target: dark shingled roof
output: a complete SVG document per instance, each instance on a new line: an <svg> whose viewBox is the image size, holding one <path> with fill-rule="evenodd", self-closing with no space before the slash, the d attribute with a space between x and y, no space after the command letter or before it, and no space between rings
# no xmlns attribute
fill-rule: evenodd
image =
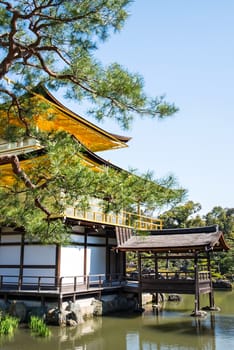
<svg viewBox="0 0 234 350"><path fill-rule="evenodd" d="M178 253L182 252L203 251L207 251L212 250L217 251L230 250L226 243L224 239L223 233L219 230L217 225L213 226L201 227L197 228L183 229L169 229L153 231L150 231L150 234L132 236L124 242L117 246L117 250L124 251L137 251L168 252L174 252Z"/></svg>

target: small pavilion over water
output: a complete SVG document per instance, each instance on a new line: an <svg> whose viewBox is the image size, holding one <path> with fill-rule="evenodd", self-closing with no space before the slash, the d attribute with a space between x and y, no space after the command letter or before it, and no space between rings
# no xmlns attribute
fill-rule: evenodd
<svg viewBox="0 0 234 350"><path fill-rule="evenodd" d="M116 250L124 252L136 252L138 256L138 283L139 307L143 306L141 296L143 292L156 293L156 301L158 304L158 293L194 294L195 298L195 305L194 316L200 315L200 294L209 294L209 305L208 309L213 310L217 309L215 308L210 261L212 252L218 252L227 251L229 248L225 242L223 233L219 230L218 225L210 226L196 228L155 230L149 231L147 235L132 235L134 234L123 235L117 227L117 238L118 244ZM168 271L160 272L159 267L159 261L177 260L189 260L193 262L193 266L191 269L181 268L177 271ZM145 253L147 253L147 259L151 259L151 266L154 265L153 271L145 271L144 265Z"/></svg>

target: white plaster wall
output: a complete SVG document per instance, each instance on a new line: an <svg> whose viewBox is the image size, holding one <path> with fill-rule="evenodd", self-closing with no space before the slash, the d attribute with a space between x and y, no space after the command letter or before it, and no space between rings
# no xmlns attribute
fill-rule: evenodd
<svg viewBox="0 0 234 350"><path fill-rule="evenodd" d="M0 268L0 275L3 276L13 276L17 277L18 280L19 270L18 268Z"/></svg>
<svg viewBox="0 0 234 350"><path fill-rule="evenodd" d="M40 282L42 284L47 284L54 285L55 283L55 269L36 269L24 268L23 273L23 283L31 283L38 284L39 280L38 277L41 277Z"/></svg>
<svg viewBox="0 0 234 350"><path fill-rule="evenodd" d="M106 271L106 248L104 247L93 247L87 249L87 274L90 275L105 275ZM95 276L94 279L97 279L97 276ZM101 278L104 279L105 279L105 277Z"/></svg>
<svg viewBox="0 0 234 350"><path fill-rule="evenodd" d="M61 261L60 274L65 277L80 276L78 280L78 282L82 282L84 278L80 278L84 275L84 248L79 246L68 246L66 247L62 247L61 250ZM64 278L62 283L72 283L73 279L71 278Z"/></svg>
<svg viewBox="0 0 234 350"><path fill-rule="evenodd" d="M4 283L8 283L17 284L18 283L19 269L15 268L0 268L0 275L3 276L3 281L2 279L3 285ZM8 276L6 277L4 277L4 276Z"/></svg>
<svg viewBox="0 0 234 350"><path fill-rule="evenodd" d="M23 271L23 276L37 277L39 276L44 277L42 276L50 277L54 277L55 275L55 269L38 269L28 268L24 268Z"/></svg>
<svg viewBox="0 0 234 350"><path fill-rule="evenodd" d="M16 265L20 264L20 246L1 246L0 249L0 265Z"/></svg>
<svg viewBox="0 0 234 350"><path fill-rule="evenodd" d="M56 246L53 245L49 246L42 246L26 245L24 249L24 264L29 265L54 265L56 261Z"/></svg>

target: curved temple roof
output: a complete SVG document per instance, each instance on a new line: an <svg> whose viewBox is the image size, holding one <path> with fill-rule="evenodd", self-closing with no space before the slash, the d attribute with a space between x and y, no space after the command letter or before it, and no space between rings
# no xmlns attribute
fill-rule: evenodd
<svg viewBox="0 0 234 350"><path fill-rule="evenodd" d="M185 252L204 251L208 251L212 250L217 251L230 250L226 243L224 239L223 233L219 230L217 225L209 226L196 228L186 229L167 229L154 231L150 231L150 235L143 235L133 236L133 235L124 242L122 244L118 245L116 249L120 251L138 251L145 252L149 251L154 252L163 252L167 253L172 252L178 253Z"/></svg>
<svg viewBox="0 0 234 350"><path fill-rule="evenodd" d="M38 87L38 91L32 92L33 98L44 100L50 107L55 118L48 119L47 115L50 110L46 110L44 114L42 113L37 119L37 125L40 129L45 131L58 130L64 130L66 131L75 137L86 147L93 152L103 151L113 149L127 147L127 142L132 138L114 134L106 131L83 118L66 107L59 101L44 87Z"/></svg>
<svg viewBox="0 0 234 350"><path fill-rule="evenodd" d="M36 114L34 120L38 128L43 131L63 130L72 135L81 143L85 151L80 155L84 163L93 168L100 170L100 166L107 166L120 170L120 168L99 156L95 152L127 147L127 143L132 138L124 136L112 134L97 126L83 118L66 107L59 101L44 87L40 86L30 93L27 97L32 105L37 105L38 101L43 101L48 108L39 108L40 114L36 109ZM1 139L2 131L0 125L0 155L11 154L16 154L21 162L21 166L24 171L32 167L35 162L46 161L45 153L42 146L34 140L21 140L18 142L9 143ZM7 164L3 162L0 164L1 180L8 184L13 183L14 181L11 164ZM10 123L19 126L19 121L13 115Z"/></svg>

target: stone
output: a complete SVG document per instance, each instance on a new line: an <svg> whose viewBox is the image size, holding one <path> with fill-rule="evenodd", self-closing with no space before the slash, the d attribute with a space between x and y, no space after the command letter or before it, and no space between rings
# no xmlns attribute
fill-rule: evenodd
<svg viewBox="0 0 234 350"><path fill-rule="evenodd" d="M168 295L168 300L167 298L168 301L179 302L183 299L182 298L180 295L176 294L172 294Z"/></svg>
<svg viewBox="0 0 234 350"><path fill-rule="evenodd" d="M58 308L51 308L53 309L49 309L46 315L46 323L52 325L66 325L66 316L64 319L64 316Z"/></svg>
<svg viewBox="0 0 234 350"><path fill-rule="evenodd" d="M209 311L213 311L218 312L222 310L218 307L216 306L209 307L211 306L206 306L202 308L202 310Z"/></svg>
<svg viewBox="0 0 234 350"><path fill-rule="evenodd" d="M193 311L191 315L191 316L196 317L202 317L203 318L207 316L207 312L206 312L202 310L198 310L197 312Z"/></svg>
<svg viewBox="0 0 234 350"><path fill-rule="evenodd" d="M7 301L5 302L4 300L0 300L0 311L4 312L2 313L7 313L10 305L12 305Z"/></svg>
<svg viewBox="0 0 234 350"><path fill-rule="evenodd" d="M17 317L19 320L19 322L26 322L27 309L25 304L22 302L18 302L14 301L10 304L8 311L10 316Z"/></svg>
<svg viewBox="0 0 234 350"><path fill-rule="evenodd" d="M105 296L100 300L94 300L93 302L94 310L93 312L94 316L100 316L109 314L114 312L121 311L135 310L137 305L137 300L130 295L131 299L128 295L128 299L125 295L111 295Z"/></svg>
<svg viewBox="0 0 234 350"><path fill-rule="evenodd" d="M73 303L70 301L65 309L66 311L70 311L70 312L72 316L69 318L71 318L79 324L83 323L84 322L80 305L77 303Z"/></svg>
<svg viewBox="0 0 234 350"><path fill-rule="evenodd" d="M48 308L41 306L37 306L39 307L29 307L29 309L27 315L27 320L25 321L29 322L31 316L35 316L40 318L44 320L46 319L47 309Z"/></svg>
<svg viewBox="0 0 234 350"><path fill-rule="evenodd" d="M79 324L74 320L72 319L68 319L66 323L66 325L71 327L75 327Z"/></svg>
<svg viewBox="0 0 234 350"><path fill-rule="evenodd" d="M218 289L232 289L232 283L228 280L223 279L219 279L213 282L213 288Z"/></svg>
<svg viewBox="0 0 234 350"><path fill-rule="evenodd" d="M94 307L93 314L95 316L102 316L103 314L103 306L102 301L95 299L92 303Z"/></svg>

